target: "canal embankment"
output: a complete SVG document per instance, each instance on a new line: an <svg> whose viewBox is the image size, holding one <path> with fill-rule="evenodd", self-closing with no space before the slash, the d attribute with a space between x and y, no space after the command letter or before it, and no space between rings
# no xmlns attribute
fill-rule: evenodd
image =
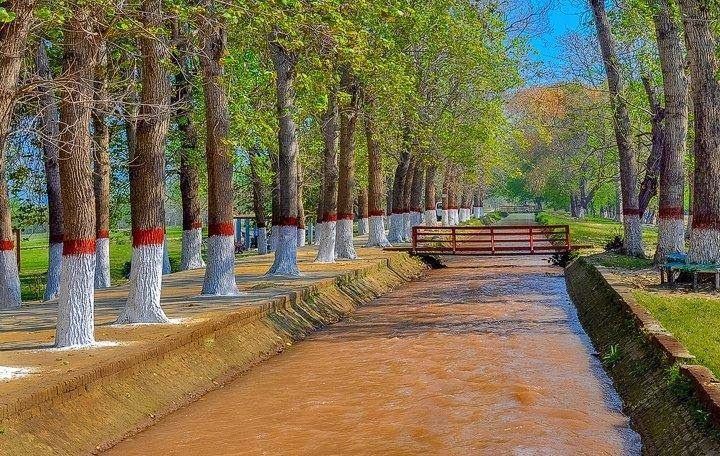
<svg viewBox="0 0 720 456"><path fill-rule="evenodd" d="M720 385L709 370L694 363L693 355L645 309L636 302L630 287L616 280L607 269L593 265L581 256L565 268L568 290L577 308L581 323L592 340L605 367L623 401L625 413L631 417L634 429L642 436L644 454L680 455L720 454L720 440L717 428L720 392Z"/></svg>

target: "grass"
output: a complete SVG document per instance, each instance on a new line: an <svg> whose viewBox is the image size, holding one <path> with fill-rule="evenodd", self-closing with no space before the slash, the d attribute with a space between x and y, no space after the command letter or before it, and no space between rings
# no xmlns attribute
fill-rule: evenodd
<svg viewBox="0 0 720 456"><path fill-rule="evenodd" d="M720 333L717 329L720 325L720 298L702 296L696 293L678 296L679 295L641 291L635 291L634 295L638 302L648 310L669 331L697 358L698 363L702 364L709 368L716 376L720 377Z"/></svg>
<svg viewBox="0 0 720 456"><path fill-rule="evenodd" d="M490 225L508 215L497 211L495 211L488 213L479 219L475 218L471 218L462 224L464 226L483 226Z"/></svg>
<svg viewBox="0 0 720 456"><path fill-rule="evenodd" d="M48 240L46 234L23 235L21 242L21 257L20 276L22 297L24 301L42 299L45 287L48 262ZM111 233L110 244L110 264L111 280L114 285L126 282L123 273L123 268L126 262L130 261L132 252L132 244L129 230L116 230ZM172 263L174 267L179 261L181 249L182 227L167 227L168 252Z"/></svg>
<svg viewBox="0 0 720 456"><path fill-rule="evenodd" d="M539 223L549 225L570 225L572 242L575 244L590 245L594 248L602 248L616 236L623 236L623 228L621 223L617 221L596 217L586 217L582 219L577 219L572 217L566 213L560 212L543 212L538 215L537 220ZM644 227L643 232L643 237L646 247L654 247L657 243L657 229L654 227Z"/></svg>

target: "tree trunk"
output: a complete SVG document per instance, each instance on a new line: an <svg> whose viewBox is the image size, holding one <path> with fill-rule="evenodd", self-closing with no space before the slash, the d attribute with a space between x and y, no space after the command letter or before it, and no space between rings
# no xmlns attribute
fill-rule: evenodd
<svg viewBox="0 0 720 456"><path fill-rule="evenodd" d="M357 258L353 243L353 207L355 183L354 169L355 165L355 144L354 135L358 118L359 102L359 87L354 77L346 71L342 71L341 78L341 89L351 97L348 105L340 107L340 133L338 163L338 216L335 251L337 259L352 260Z"/></svg>
<svg viewBox="0 0 720 456"><path fill-rule="evenodd" d="M130 168L130 195L133 249L131 264L129 297L116 323L121 324L146 323L161 323L169 321L160 305L165 229L165 145L169 128L170 112L169 100L171 88L169 82L166 61L168 57L166 43L159 37L142 34L139 39L142 58L140 106L136 123L136 142ZM142 4L143 26L149 29L163 27L162 0L145 0Z"/></svg>
<svg viewBox="0 0 720 456"><path fill-rule="evenodd" d="M256 144L249 149L249 155L251 178L251 182L253 190L253 209L255 214L255 218L257 231L257 238L258 254L262 255L267 253L267 227L265 215L265 188L258 169L259 165L259 145Z"/></svg>
<svg viewBox="0 0 720 456"><path fill-rule="evenodd" d="M208 183L208 222L207 263L202 291L203 295L230 296L238 294L234 271L235 257L234 196L233 189L233 159L229 141L229 107L227 95L223 80L224 70L222 61L227 49L227 41L225 25L221 19L214 19L221 14L209 7L211 1L205 1L206 9L200 21L202 44L200 55L201 71L203 80L206 127L206 156Z"/></svg>
<svg viewBox="0 0 720 456"><path fill-rule="evenodd" d="M416 164L412 178L412 183L409 200L410 216L410 231L407 235L408 240L412 240L412 226L417 226L422 225L422 220L423 216L421 203L424 189L424 185L425 167L419 162Z"/></svg>
<svg viewBox="0 0 720 456"><path fill-rule="evenodd" d="M484 207L484 200L485 194L484 185L485 184L481 183L477 185L475 193L474 202L473 213L476 218L481 218L485 216Z"/></svg>
<svg viewBox="0 0 720 456"><path fill-rule="evenodd" d="M433 226L437 224L436 207L436 191L435 182L437 171L437 165L431 164L426 168L424 196L425 202L425 209L423 217L423 224L427 226Z"/></svg>
<svg viewBox="0 0 720 456"><path fill-rule="evenodd" d="M94 181L96 224L96 255L95 288L100 289L108 288L111 284L109 254L109 239L110 207L109 203L110 193L110 159L109 155L110 139L110 131L105 118L109 109L107 83L107 51L105 42L101 42L98 51L99 52L95 75L94 108L92 112L92 119L94 146Z"/></svg>
<svg viewBox="0 0 720 456"><path fill-rule="evenodd" d="M655 262L664 262L668 254L676 252L683 252L685 248L684 205L684 161L686 150L688 119L688 80L685 70L685 61L680 28L671 15L672 7L671 0L661 0L654 16L654 20L664 84L665 106L665 134L660 169L659 209L658 214L658 242L655 258Z"/></svg>
<svg viewBox="0 0 720 456"><path fill-rule="evenodd" d="M717 79L718 68L717 45L712 26L714 16L709 12L710 7L707 1L691 0L679 0L685 32L690 70L691 89L694 114L695 137L694 142L694 189L692 224L689 253L689 259L694 262L703 263L720 263L720 129L720 84Z"/></svg>
<svg viewBox="0 0 720 456"><path fill-rule="evenodd" d="M298 181L297 188L297 208L298 218L297 241L297 246L302 247L306 245L306 236L305 213L303 197L303 171L302 166L298 159L297 170Z"/></svg>
<svg viewBox="0 0 720 456"><path fill-rule="evenodd" d="M21 301L20 285L15 252L15 239L12 229L11 216L6 173L5 145L9 132L16 99L15 94L20 69L24 54L28 36L33 19L33 13L34 1L24 0L7 0L2 4L5 9L15 14L15 18L11 22L0 23L0 82L0 310L20 307Z"/></svg>
<svg viewBox="0 0 720 456"><path fill-rule="evenodd" d="M457 226L459 223L458 198L458 179L456 167L451 165L449 173L448 192L448 224L451 226Z"/></svg>
<svg viewBox="0 0 720 456"><path fill-rule="evenodd" d="M628 255L643 257L644 253L637 189L637 154L632 141L630 120L626 102L623 97L624 85L620 75L620 67L617 55L615 42L606 13L604 0L590 0L608 82L611 106L613 110L615 135L620 157L620 171L623 206L623 219L625 239L625 250Z"/></svg>
<svg viewBox="0 0 720 456"><path fill-rule="evenodd" d="M409 165L407 170L403 178L402 197L402 214L403 226L402 230L403 242L409 242L411 239L412 224L411 215L411 197L413 184L413 180L417 166L419 166L417 155L416 156L411 153Z"/></svg>
<svg viewBox="0 0 720 456"><path fill-rule="evenodd" d="M277 169L277 195L278 199L277 210L277 219L273 227L273 232L277 231L277 247L273 264L267 273L272 276L281 276L296 277L300 275L297 263L297 165L299 148L297 131L297 127L292 117L295 110L295 97L294 82L297 57L281 45L282 32L276 27L269 40L269 45L276 73L277 113L279 124L279 151Z"/></svg>
<svg viewBox="0 0 720 456"><path fill-rule="evenodd" d="M63 85L60 118L61 122L60 139L59 170L64 228L63 254L58 302L58 314L56 330L56 346L61 347L93 344L94 340L94 304L95 234L96 226L94 205L92 141L89 128L94 89L89 81L93 80L98 48L91 10L87 7L81 7L73 12L73 16L66 24L64 34L63 74L66 80Z"/></svg>
<svg viewBox="0 0 720 456"><path fill-rule="evenodd" d="M331 90L328 96L328 106L321 119L321 128L324 141L322 179L322 193L320 197L317 231L317 239L318 251L315 262L324 263L333 263L335 259L335 253L337 229L337 208L338 170L337 155L339 135L339 115L337 103L337 95L335 90Z"/></svg>
<svg viewBox="0 0 720 456"><path fill-rule="evenodd" d="M45 302L57 298L59 290L63 239L62 201L61 196L59 168L59 109L55 94L51 84L53 78L48 58L45 40L41 38L36 56L36 69L39 78L49 84L38 86L39 111L41 138L40 142L43 150L49 215L49 263L44 298Z"/></svg>
<svg viewBox="0 0 720 456"><path fill-rule="evenodd" d="M403 207L404 191L404 183L410 164L410 151L404 149L401 153L394 177L392 189L392 209L390 217L390 229L388 235L388 241L391 243L401 243L404 239Z"/></svg>
<svg viewBox="0 0 720 456"><path fill-rule="evenodd" d="M194 95L193 79L197 70L193 64L186 31L177 19L173 24L173 33L174 51L172 55L175 65L178 70L175 74L175 89L173 104L177 106L175 113L175 122L180 135L180 147L178 152L180 161L179 176L182 207L182 222L183 228L180 270L199 269L206 266L201 254L202 244L202 229L201 208L199 194L199 178L197 154L198 141L196 128L192 118L192 106Z"/></svg>
<svg viewBox="0 0 720 456"><path fill-rule="evenodd" d="M441 220L442 226L449 226L449 204L450 182L451 175L450 170L450 165L447 165L445 169L443 178L442 197L442 213Z"/></svg>
<svg viewBox="0 0 720 456"><path fill-rule="evenodd" d="M374 116L375 103L373 97L365 91L365 96L364 129L366 138L368 154L368 211L369 219L367 247L389 247L390 243L387 238L385 231L385 224L384 219L385 213L382 206L384 192L383 191L382 157L380 147L377 141L377 133Z"/></svg>

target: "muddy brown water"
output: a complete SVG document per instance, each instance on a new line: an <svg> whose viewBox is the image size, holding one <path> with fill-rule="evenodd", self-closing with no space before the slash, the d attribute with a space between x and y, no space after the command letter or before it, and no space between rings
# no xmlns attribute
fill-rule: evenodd
<svg viewBox="0 0 720 456"><path fill-rule="evenodd" d="M112 448L110 455L408 455L425 454L448 455L508 454L521 455L612 455L641 453L639 437L630 429L627 417L622 414L619 400L581 327L566 291L562 270L551 266L537 257L482 258L448 259L448 267L431 271L424 277L361 308L347 320L316 333L230 383L170 415L152 427Z"/></svg>

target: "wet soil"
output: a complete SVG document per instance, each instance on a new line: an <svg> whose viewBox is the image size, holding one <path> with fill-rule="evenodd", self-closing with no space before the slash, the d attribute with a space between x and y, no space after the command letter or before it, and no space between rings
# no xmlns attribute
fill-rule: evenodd
<svg viewBox="0 0 720 456"><path fill-rule="evenodd" d="M310 336L307 340L256 367L243 376L161 420L158 424L116 446L108 454L124 455L347 454L429 454L608 455L640 453L639 437L630 429L627 417L622 414L619 399L596 357L567 294L562 269L549 266L540 258L509 257L505 258L464 258L447 260L447 268L434 270L422 278L359 309L351 318Z"/></svg>

